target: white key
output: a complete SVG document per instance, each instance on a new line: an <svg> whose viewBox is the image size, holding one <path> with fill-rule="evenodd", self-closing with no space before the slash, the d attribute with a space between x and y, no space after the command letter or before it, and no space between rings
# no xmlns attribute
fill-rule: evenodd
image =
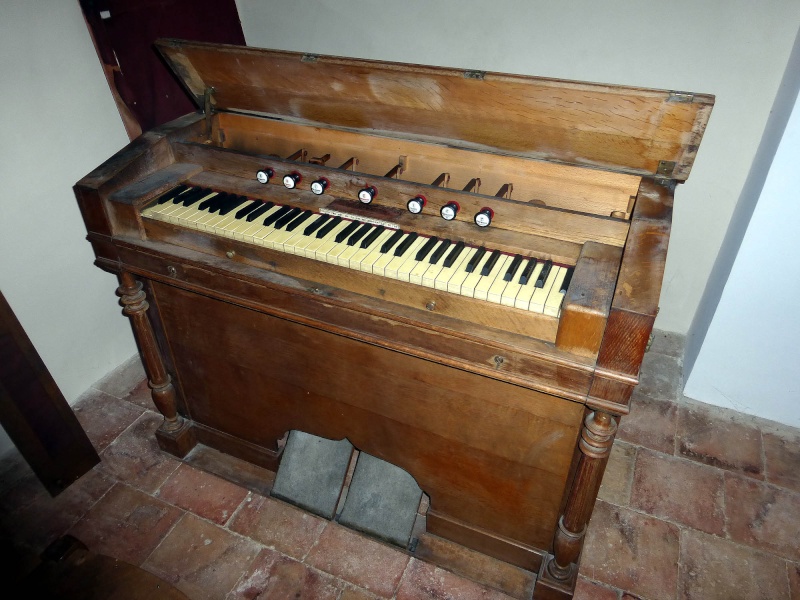
<svg viewBox="0 0 800 600"><path fill-rule="evenodd" d="M565 293L560 290L565 277L567 273L567 268L559 267L560 270L553 283L553 286L545 302L543 314L550 316L557 317L560 316L561 306Z"/></svg>
<svg viewBox="0 0 800 600"><path fill-rule="evenodd" d="M327 254L332 248L338 244L335 240L336 235L351 223L347 220L343 220L333 228L329 234L322 238L322 242L315 251L315 259L323 262L327 261Z"/></svg>
<svg viewBox="0 0 800 600"><path fill-rule="evenodd" d="M411 272L418 266L422 266L423 270L430 266L428 262L425 258L419 261L416 260L416 256L425 244L427 244L430 238L420 236L417 241L421 241L421 243L411 245L415 248L412 253L407 255L408 257L398 270L398 276L397 278L403 281L410 281Z"/></svg>
<svg viewBox="0 0 800 600"><path fill-rule="evenodd" d="M504 277L515 257L504 255L505 259L501 268L488 290L486 299L491 302L497 303L501 303L502 294L509 282L505 281ZM502 260L501 258L498 263Z"/></svg>
<svg viewBox="0 0 800 600"><path fill-rule="evenodd" d="M224 223L220 223L217 228L217 233L226 237L232 238L234 237L234 233L243 223L247 223L246 219L246 215L241 218L236 218L236 213L243 208L249 206L249 204L244 204L231 212L230 216L231 218Z"/></svg>
<svg viewBox="0 0 800 600"><path fill-rule="evenodd" d="M313 235L309 236L304 234L304 230L308 223L308 222L301 224L293 233L294 235L285 242L283 248L284 253L299 254L300 252L314 237ZM309 221L313 222L313 216Z"/></svg>
<svg viewBox="0 0 800 600"><path fill-rule="evenodd" d="M368 253L360 261L359 267L361 271L372 273L374 264L378 259L384 256L380 251L381 248L386 241L397 231L392 229L388 229L382 233L373 245L368 249Z"/></svg>
<svg viewBox="0 0 800 600"><path fill-rule="evenodd" d="M402 271L400 270L406 262L413 259L419 249L428 239L419 235L400 256L395 256L393 260L386 266L384 274L387 278L397 279L401 278L401 273L405 273L407 275L410 270Z"/></svg>
<svg viewBox="0 0 800 600"><path fill-rule="evenodd" d="M448 284L453 275L457 273L462 265L465 265L468 260L472 257L477 249L474 248L464 247L458 257L453 262L450 267L443 267L439 274L434 278L433 287L438 290L447 291L448 289Z"/></svg>
<svg viewBox="0 0 800 600"><path fill-rule="evenodd" d="M377 275L385 276L385 267L395 258L394 254L394 250L405 241L409 234L405 232L400 239L387 253L381 254L378 258L372 265L372 272Z"/></svg>
<svg viewBox="0 0 800 600"><path fill-rule="evenodd" d="M280 208L279 206L273 206L262 214L251 221L247 221L247 216L241 221L243 222L231 232L234 239L240 240L244 240L245 235L250 236L257 230L253 227L263 227L263 222L265 218Z"/></svg>
<svg viewBox="0 0 800 600"><path fill-rule="evenodd" d="M384 229L378 236L367 248L360 248L350 259L348 266L353 269L364 270L365 262L375 249L380 247L393 232L393 230ZM370 268L365 270L371 271L371 263Z"/></svg>
<svg viewBox="0 0 800 600"><path fill-rule="evenodd" d="M489 259L491 255L491 251L486 251L473 272L467 274L467 276L462 282L458 293L465 296L474 297L476 287L481 280L481 272L485 264Z"/></svg>
<svg viewBox="0 0 800 600"><path fill-rule="evenodd" d="M516 297L514 306L523 310L529 310L530 301L532 296L536 289L535 286L535 281L542 269L544 263L539 261L531 273L527 283L522 287Z"/></svg>
<svg viewBox="0 0 800 600"><path fill-rule="evenodd" d="M344 267L349 267L349 263L351 259L360 249L358 243L351 246L347 246L344 251L339 254L337 258L337 264Z"/></svg>
<svg viewBox="0 0 800 600"><path fill-rule="evenodd" d="M455 245L451 242L436 262L431 264L429 258L427 262L427 267L420 277L419 282L415 281L415 274L411 273L410 280L413 283L417 283L424 286L434 288L436 278L441 272L444 267L444 262L449 252ZM436 252L442 242L439 242L432 252Z"/></svg>
<svg viewBox="0 0 800 600"><path fill-rule="evenodd" d="M330 236L331 232L322 237L317 237L317 234L332 222L330 220L325 222L318 230L314 232L312 241L304 247L304 256L316 260L318 260L316 256L316 250L320 248L327 240L331 239ZM340 221L334 228L338 227L344 221Z"/></svg>
<svg viewBox="0 0 800 600"><path fill-rule="evenodd" d="M530 302L529 309L532 312L543 313L544 307L547 297L553 286L556 278L562 267L553 266L550 271L542 287L535 290Z"/></svg>
<svg viewBox="0 0 800 600"><path fill-rule="evenodd" d="M488 274L481 279L476 286L474 297L483 300L488 300L488 292L492 287L499 275L502 283L502 275L505 271L504 266L511 257L505 254L501 254Z"/></svg>
<svg viewBox="0 0 800 600"><path fill-rule="evenodd" d="M179 206L183 208L181 203L176 204L173 202L174 198L162 204L152 204L143 210L141 214L144 216L158 218L153 215L167 213ZM179 197L188 192L195 190L197 188L189 187L176 197Z"/></svg>
<svg viewBox="0 0 800 600"><path fill-rule="evenodd" d="M294 238L287 243L291 243L293 247L290 251L301 256L306 256L306 249L313 241L317 240L316 235L317 232L330 222L330 218L324 222L308 236L304 235L304 231L308 226L312 224L323 215L315 215L306 223L300 226L302 237L295 240Z"/></svg>
<svg viewBox="0 0 800 600"><path fill-rule="evenodd" d="M194 202L188 208L182 205L177 205L179 208L173 211L168 214L164 214L164 219L168 222L185 226L189 226L199 217L203 215L208 214L206 210L201 210L197 207L204 201L216 195L216 192L210 192Z"/></svg>
<svg viewBox="0 0 800 600"><path fill-rule="evenodd" d="M460 294L461 285L469 274L465 270L466 266L477 252L477 248L465 248L460 257L461 260L455 261L451 268L445 268L437 279L435 287L438 289L442 289L451 293ZM446 287L440 287L441 283L446 280Z"/></svg>

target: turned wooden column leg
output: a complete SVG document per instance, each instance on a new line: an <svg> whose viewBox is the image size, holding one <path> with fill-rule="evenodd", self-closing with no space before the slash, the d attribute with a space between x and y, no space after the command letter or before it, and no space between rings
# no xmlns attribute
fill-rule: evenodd
<svg viewBox="0 0 800 600"><path fill-rule="evenodd" d="M128 272L121 272L121 284L117 291L121 299L124 314L130 317L135 335L140 348L154 404L165 418L156 434L160 446L163 450L182 457L194 446L194 439L189 424L177 413L176 393L170 376L167 372L156 342L152 327L146 313L149 306L141 283Z"/></svg>
<svg viewBox="0 0 800 600"><path fill-rule="evenodd" d="M582 548L587 525L592 513L618 424L610 414L597 411L589 414L584 421L579 447L581 453L572 487L564 512L559 521L554 543L553 556L547 558L534 598L564 598L571 597L577 573L577 562ZM537 589L540 582L542 589Z"/></svg>

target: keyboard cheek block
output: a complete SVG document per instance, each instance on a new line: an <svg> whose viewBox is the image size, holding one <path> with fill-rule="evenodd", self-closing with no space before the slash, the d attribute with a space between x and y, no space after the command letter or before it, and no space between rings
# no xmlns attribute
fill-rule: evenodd
<svg viewBox="0 0 800 600"><path fill-rule="evenodd" d="M144 135L78 182L74 189L98 266L120 276L118 295L133 326L155 404L164 417L155 435L161 450L184 459L198 443L273 471L281 464L284 436L294 430L337 441L406 470L429 498L424 531L415 531L407 552L447 569L450 560L436 539L443 538L529 571L534 598L568 599L574 594L585 532L620 420L626 416L657 310L670 233L675 184L686 181L713 104L712 96L161 39L156 46L204 112L187 115Z"/></svg>

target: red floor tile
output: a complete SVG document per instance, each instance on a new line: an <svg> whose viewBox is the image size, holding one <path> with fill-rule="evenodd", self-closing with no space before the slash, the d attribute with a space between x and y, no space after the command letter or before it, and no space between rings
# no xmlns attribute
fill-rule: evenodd
<svg viewBox="0 0 800 600"><path fill-rule="evenodd" d="M789 596L789 585L787 580L785 562L774 555L758 552L724 539L686 529L682 537L681 562L681 583L679 595L680 600L787 600Z"/></svg>
<svg viewBox="0 0 800 600"><path fill-rule="evenodd" d="M76 525L71 528L70 533L84 543L90 550L123 560L135 565L140 565L173 527L183 514L182 510L178 509L126 485L116 484L105 496L98 501Z"/></svg>
<svg viewBox="0 0 800 600"><path fill-rule="evenodd" d="M164 579L195 600L217 600L225 596L248 569L260 550L260 546L253 541L234 534L224 529L190 514L185 514L142 565L144 569Z"/></svg>
<svg viewBox="0 0 800 600"><path fill-rule="evenodd" d="M678 454L687 458L726 470L742 473L755 478L763 479L762 449L761 434L756 427L721 418L719 410L692 405L679 407L678 420Z"/></svg>
<svg viewBox="0 0 800 600"><path fill-rule="evenodd" d="M251 494L229 525L230 529L297 559L303 559L312 547L327 524L324 520L274 499Z"/></svg>
<svg viewBox="0 0 800 600"><path fill-rule="evenodd" d="M249 569L226 598L226 600L283 600L287 599L306 600L337 600L343 584L327 574L311 569L306 565L266 547L259 554Z"/></svg>
<svg viewBox="0 0 800 600"><path fill-rule="evenodd" d="M653 399L640 393L635 392L631 400L631 413L622 418L617 436L618 439L668 454L674 454L677 425L677 406L675 402Z"/></svg>
<svg viewBox="0 0 800 600"><path fill-rule="evenodd" d="M396 600L511 600L510 597L498 591L487 588L469 580L457 576L445 570L415 559L411 559L396 595Z"/></svg>
<svg viewBox="0 0 800 600"><path fill-rule="evenodd" d="M717 469L686 460L641 449L638 454L631 496L631 506L654 516L661 517L698 530L718 535L723 535L725 526L724 511L724 490L722 473Z"/></svg>
<svg viewBox="0 0 800 600"><path fill-rule="evenodd" d="M189 466L181 464L158 490L157 497L164 500L220 525L224 525L230 518L248 494L247 490L214 476Z"/></svg>
<svg viewBox="0 0 800 600"><path fill-rule="evenodd" d="M596 505L587 535L581 566L581 573L587 577L605 584L641 595L651 600L674 600L678 577L679 531L677 526L627 509L616 507L600 501Z"/></svg>
<svg viewBox="0 0 800 600"><path fill-rule="evenodd" d="M800 493L795 492L739 476L728 474L726 478L726 514L728 522L728 533L730 538L741 543L763 550L768 551L793 561L800 561Z"/></svg>
<svg viewBox="0 0 800 600"><path fill-rule="evenodd" d="M766 431L763 435L767 480L771 483L800 492L800 432L793 433L777 434Z"/></svg>
<svg viewBox="0 0 800 600"><path fill-rule="evenodd" d="M397 586L409 559L404 553L372 540L335 524L330 524L323 531L316 546L311 550L305 562L310 565L378 595L382 597L391 597Z"/></svg>
<svg viewBox="0 0 800 600"><path fill-rule="evenodd" d="M95 448L99 453L103 450L122 432L132 424L144 411L140 408L101 391L91 389L72 407L75 415Z"/></svg>
<svg viewBox="0 0 800 600"><path fill-rule="evenodd" d="M573 600L618 600L619 596L619 590L604 585L581 576L579 576L577 583Z"/></svg>
<svg viewBox="0 0 800 600"><path fill-rule="evenodd" d="M630 500L634 469L636 462L637 446L618 441L612 447L609 460L602 480L602 484L597 497L609 503L621 506L629 506Z"/></svg>

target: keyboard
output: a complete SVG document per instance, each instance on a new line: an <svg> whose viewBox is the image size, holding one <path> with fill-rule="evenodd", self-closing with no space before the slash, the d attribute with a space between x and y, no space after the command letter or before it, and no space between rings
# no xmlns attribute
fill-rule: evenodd
<svg viewBox="0 0 800 600"><path fill-rule="evenodd" d="M196 186L180 185L165 193L141 212L142 216L272 249L347 268L536 313L559 317L562 303L572 277L573 267L519 254L514 255L482 246L476 247L457 241L317 212L297 206L275 203Z"/></svg>

